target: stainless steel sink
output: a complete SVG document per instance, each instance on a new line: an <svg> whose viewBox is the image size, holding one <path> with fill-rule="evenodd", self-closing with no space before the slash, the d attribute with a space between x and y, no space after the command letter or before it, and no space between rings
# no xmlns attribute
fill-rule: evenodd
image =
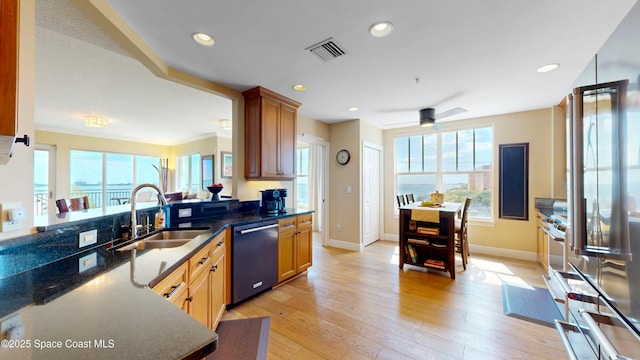
<svg viewBox="0 0 640 360"><path fill-rule="evenodd" d="M204 230L165 230L143 238L139 241L155 241L178 240L186 239L190 240L196 237L204 232Z"/></svg>
<svg viewBox="0 0 640 360"><path fill-rule="evenodd" d="M172 248L184 245L199 235L205 232L204 230L165 230L140 239L124 246L117 250L121 251L140 250L151 249Z"/></svg>
<svg viewBox="0 0 640 360"><path fill-rule="evenodd" d="M192 239L178 239L156 240L148 240L139 240L118 249L120 251L140 250L151 249L171 248L180 246L188 243Z"/></svg>

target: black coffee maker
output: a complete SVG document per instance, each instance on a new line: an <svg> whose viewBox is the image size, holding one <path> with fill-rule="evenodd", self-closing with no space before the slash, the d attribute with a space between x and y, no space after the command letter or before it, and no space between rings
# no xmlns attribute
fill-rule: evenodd
<svg viewBox="0 0 640 360"><path fill-rule="evenodd" d="M262 198L260 211L261 213L272 214L286 213L285 199L287 195L287 189L269 189L261 191Z"/></svg>

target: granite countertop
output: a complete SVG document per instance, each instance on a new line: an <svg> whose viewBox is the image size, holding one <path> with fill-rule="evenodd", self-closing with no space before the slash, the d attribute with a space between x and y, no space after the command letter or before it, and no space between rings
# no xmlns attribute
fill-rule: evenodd
<svg viewBox="0 0 640 360"><path fill-rule="evenodd" d="M0 347L0 358L51 359L85 358L98 359L130 358L145 359L199 359L216 348L217 334L204 326L148 287L142 288L133 285L131 281L130 253L107 249L104 245L0 281L0 309L9 310L7 318L22 326L20 340L7 343ZM192 226L206 228L201 235L181 247L135 251L135 278L138 283L154 285L228 227L310 213L313 211L289 209L287 214L275 215L255 213L238 213L196 220ZM94 262L95 266L82 270L83 264ZM4 310L1 318L8 313ZM50 346L61 348L42 348Z"/></svg>

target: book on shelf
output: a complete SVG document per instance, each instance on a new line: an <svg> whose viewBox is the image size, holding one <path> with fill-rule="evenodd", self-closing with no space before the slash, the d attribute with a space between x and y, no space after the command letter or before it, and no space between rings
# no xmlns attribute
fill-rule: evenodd
<svg viewBox="0 0 640 360"><path fill-rule="evenodd" d="M432 259L427 259L424 263L424 265L438 268L443 269L445 269L445 262L440 260Z"/></svg>
<svg viewBox="0 0 640 360"><path fill-rule="evenodd" d="M433 247L440 248L446 248L447 246L447 244L445 243L435 242L431 242L431 244Z"/></svg>
<svg viewBox="0 0 640 360"><path fill-rule="evenodd" d="M421 234L432 235L439 235L439 228L425 227L417 227L417 232Z"/></svg>
<svg viewBox="0 0 640 360"><path fill-rule="evenodd" d="M429 245L429 243L430 243L428 239L409 238L408 238L407 237L407 242L410 243L424 245Z"/></svg>
<svg viewBox="0 0 640 360"><path fill-rule="evenodd" d="M417 253L415 249L412 245L408 244L406 246L406 250L408 253L409 257L414 263L417 262L418 256L417 258Z"/></svg>

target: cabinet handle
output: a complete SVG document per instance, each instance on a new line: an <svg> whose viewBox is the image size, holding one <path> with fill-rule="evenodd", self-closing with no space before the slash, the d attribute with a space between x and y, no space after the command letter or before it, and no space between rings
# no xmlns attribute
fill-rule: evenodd
<svg viewBox="0 0 640 360"><path fill-rule="evenodd" d="M171 298L176 291L181 288L182 284L183 283L176 285L172 286L170 292L164 294L165 298Z"/></svg>
<svg viewBox="0 0 640 360"><path fill-rule="evenodd" d="M223 245L224 243L224 241L219 241L221 242L218 242L216 246L219 247Z"/></svg>
<svg viewBox="0 0 640 360"><path fill-rule="evenodd" d="M215 272L217 270L218 266L217 264L213 266L210 271L213 272Z"/></svg>
<svg viewBox="0 0 640 360"><path fill-rule="evenodd" d="M191 296L190 296L186 298L185 301L192 302L193 301L193 297Z"/></svg>
<svg viewBox="0 0 640 360"><path fill-rule="evenodd" d="M204 257L206 258L202 258L202 259L199 263L199 265L203 265L207 260L208 262L209 257Z"/></svg>

